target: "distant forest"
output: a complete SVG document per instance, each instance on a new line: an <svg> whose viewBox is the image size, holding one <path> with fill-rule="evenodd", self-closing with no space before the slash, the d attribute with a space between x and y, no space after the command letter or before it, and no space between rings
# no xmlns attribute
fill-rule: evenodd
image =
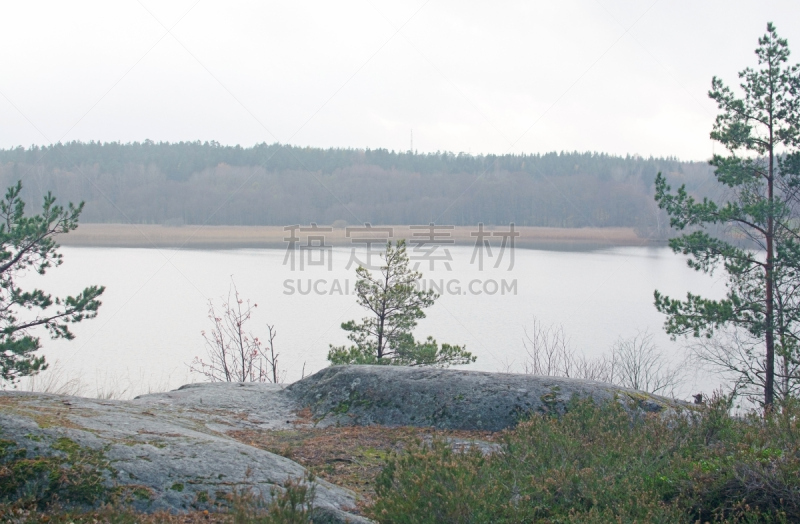
<svg viewBox="0 0 800 524"><path fill-rule="evenodd" d="M691 192L703 192L714 175L706 162L682 162L674 158L622 157L599 153L566 153L486 155L399 152L384 150L304 148L277 144L262 144L247 148L204 142L158 143L149 141L129 143L72 142L50 146L0 150L0 180L6 187L22 179L29 206L50 190L62 201L86 201L82 222L119 223L242 225L336 224L421 224L474 225L481 221L491 226L512 222L524 226L573 227L634 227L646 235L661 234L667 224L653 201L654 179L659 171L666 173L674 188L684 182Z"/></svg>

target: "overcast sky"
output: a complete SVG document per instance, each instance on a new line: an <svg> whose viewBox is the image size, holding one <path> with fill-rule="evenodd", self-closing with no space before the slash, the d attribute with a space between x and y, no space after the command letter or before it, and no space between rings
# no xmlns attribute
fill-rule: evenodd
<svg viewBox="0 0 800 524"><path fill-rule="evenodd" d="M2 1L0 100L0 147L68 141L216 140L224 144L289 143L302 146L409 149L412 129L415 149L421 152L441 150L478 153L535 152L570 150L707 159L713 150L708 136L716 109L706 95L713 75L737 83L737 71L756 63L753 51L770 20L795 51L790 62L800 62L800 5L795 1L612 0L540 1L297 1L135 0L48 2Z"/></svg>

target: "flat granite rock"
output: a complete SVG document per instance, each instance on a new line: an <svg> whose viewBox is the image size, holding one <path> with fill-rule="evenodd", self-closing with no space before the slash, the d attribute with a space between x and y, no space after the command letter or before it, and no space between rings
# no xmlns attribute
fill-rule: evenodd
<svg viewBox="0 0 800 524"><path fill-rule="evenodd" d="M126 402L0 390L0 463L12 457L56 457L71 472L70 460L94 467L104 488L124 490L133 506L144 511L163 509L179 512L195 509L213 509L213 501L235 490L248 489L262 494L269 500L271 491L281 491L286 481L306 478L306 469L291 460L236 440L228 433L239 430L299 430L312 424L322 428L332 424L409 426L495 431L514 426L520 419L533 413L561 413L574 396L621 402L633 412L657 412L690 405L641 392L585 380L470 371L388 366L332 366L289 386L249 383L194 383L166 393L145 395ZM356 494L317 478L314 522L370 522L350 511L356 506ZM298 415L307 407L312 411L313 420Z"/></svg>
<svg viewBox="0 0 800 524"><path fill-rule="evenodd" d="M680 406L690 408L689 404L642 392L593 381L566 378L460 370L391 366L332 366L289 386L287 392L295 397L298 403L310 408L318 424L416 426L448 429L497 431L514 426L520 419L535 413L563 413L573 396L590 397L598 401L620 401L628 409L638 412L658 412Z"/></svg>
<svg viewBox="0 0 800 524"><path fill-rule="evenodd" d="M103 400L23 392L0 391L0 447L5 455L23 453L27 458L61 456L65 467L77 472L70 461L87 464L96 469L105 488L127 492L127 502L140 511L170 510L174 512L213 508L213 501L232 492L245 490L271 498L271 490L281 492L286 481L306 479L306 470L294 461L237 441L226 435L226 430L283 427L295 420L298 407L275 386L267 384L203 384L164 394L150 395L129 401ZM370 522L347 511L356 506L356 493L316 478L315 497L315 522Z"/></svg>

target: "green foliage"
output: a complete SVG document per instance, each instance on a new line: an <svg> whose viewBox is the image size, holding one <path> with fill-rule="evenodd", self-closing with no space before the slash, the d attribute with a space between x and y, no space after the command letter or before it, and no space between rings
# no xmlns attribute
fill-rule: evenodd
<svg viewBox="0 0 800 524"><path fill-rule="evenodd" d="M309 474L305 481L290 479L285 482L282 490L272 489L270 502L266 502L262 496L255 495L249 491L242 491L234 495L231 512L234 524L304 524L312 521L313 503L315 492L314 476Z"/></svg>
<svg viewBox="0 0 800 524"><path fill-rule="evenodd" d="M126 504L135 500L149 499L152 495L146 487L112 487L105 481L106 473L113 473L101 452L85 448L66 438L60 438L51 447L59 453L46 457L28 458L26 450L17 448L13 442L0 439L0 521L26 523L50 522L95 524L99 522L130 524L146 522L187 522L185 516L167 513L147 514L137 513ZM310 474L304 479L288 479L281 488L272 488L269 502L263 495L248 488L239 489L217 500L215 507L220 513L212 520L216 522L232 522L236 524L297 524L317 521L313 504L315 493L315 477ZM199 502L208 502L208 493L202 492L198 496ZM184 485L176 482L169 489L183 491ZM208 510L200 516L203 521L209 520Z"/></svg>
<svg viewBox="0 0 800 524"><path fill-rule="evenodd" d="M55 298L39 289L25 291L15 284L15 280L30 269L44 275L47 269L62 264L62 257L57 251L55 236L76 229L83 204L76 207L70 203L66 209L55 204L55 197L48 193L44 200L41 215L26 216L24 203L20 197L23 185L19 182L7 190L5 197L0 203L0 379L13 382L20 377L34 374L46 367L44 357L35 357L34 352L40 348L39 338L31 335L31 329L43 326L53 338L74 339L68 325L90 318L94 318L101 303L98 298L104 291L103 287L91 286L74 296Z"/></svg>
<svg viewBox="0 0 800 524"><path fill-rule="evenodd" d="M387 364L415 366L419 365L444 367L456 364L467 364L475 361L475 357L461 346L445 344L441 346L431 336L422 342L415 340L412 333L417 321L425 317L423 309L431 306L438 297L432 290L421 291L415 285L422 275L410 269L404 240L398 240L395 246L389 241L381 256L384 261L376 277L367 269L360 266L355 270L358 278L355 287L359 305L370 311L370 316L363 318L361 322L349 321L342 324L341 328L348 332L348 339L355 344L350 346L330 347L327 359L333 364Z"/></svg>
<svg viewBox="0 0 800 524"><path fill-rule="evenodd" d="M67 505L90 506L109 500L111 493L105 481L111 467L102 452L82 447L73 441L62 436L51 445L52 453L29 456L28 450L17 446L14 442L7 440L0 440L0 502L12 502L38 508L43 508L56 502Z"/></svg>
<svg viewBox="0 0 800 524"><path fill-rule="evenodd" d="M44 522L51 524L135 524L154 523L163 524L167 522L177 522L169 518L169 515L143 516L148 520L142 519L143 515L128 509L105 505L96 510L39 510L23 508L18 506L0 506L0 521L18 524L40 524Z"/></svg>
<svg viewBox="0 0 800 524"><path fill-rule="evenodd" d="M655 307L667 316L665 327L668 334L710 338L723 327L739 330L763 346L763 356L752 355L753 362L726 366L743 382L736 386L762 388L764 404L771 404L774 398L775 354L782 358L783 380L790 383L797 360L795 348L800 336L800 299L797 286L800 266L798 189L800 175L800 66L786 66L789 54L787 41L779 38L772 24L768 24L767 32L760 40L756 52L760 69L748 68L739 73L742 95L741 99L718 78L714 77L709 95L721 109L710 136L728 149L728 156L715 154L710 162L728 200L719 202L707 198L697 201L682 185L674 194L661 173L657 177L655 198L660 208L667 211L672 228L687 232L669 241L672 251L689 256L688 265L694 270L710 274L721 267L727 275L726 297L717 301L689 293L685 300L676 300L655 291ZM715 237L712 232L721 228L732 231L732 237L747 241L737 243ZM741 372L759 367L759 374ZM789 385L784 388L785 397L793 387ZM760 383L752 383L755 375Z"/></svg>
<svg viewBox="0 0 800 524"><path fill-rule="evenodd" d="M651 415L634 418L616 401L596 406L592 401L573 399L563 417L538 414L505 434L502 451L485 456L475 448L460 453L440 439L428 444L420 443L394 455L377 480L375 504L369 508L369 516L382 523L623 522L792 522L800 518L800 449L797 405L785 405L763 418L758 416L730 417L727 399L715 399L703 415L686 412L665 416Z"/></svg>

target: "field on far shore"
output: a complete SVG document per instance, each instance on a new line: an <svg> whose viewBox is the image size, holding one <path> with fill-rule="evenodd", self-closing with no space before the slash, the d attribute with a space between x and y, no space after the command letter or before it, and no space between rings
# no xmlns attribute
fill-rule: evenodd
<svg viewBox="0 0 800 524"><path fill-rule="evenodd" d="M266 248L285 248L288 244L287 239L292 233L279 226L201 226L189 225L177 227L147 224L110 224L84 223L68 234L58 236L57 241L63 246L106 247L135 247L209 249ZM607 247L654 245L653 241L638 236L633 228L570 228L514 227L519 234L515 239L515 245L524 248L566 250L595 249ZM303 231L295 232L301 246L307 244L309 237L323 235L326 246L352 246L354 237L387 238L378 234L366 235L360 232L348 231L342 227L318 233ZM437 240L453 239L455 245L475 245L478 226L458 226L448 231L437 226ZM405 238L410 245L428 238L428 229L412 229L407 225L397 226L373 226L377 228L392 228L393 239ZM484 234L508 232L508 226L485 226ZM490 239L493 245L499 243L503 238L497 235ZM320 224L319 228L331 228Z"/></svg>

